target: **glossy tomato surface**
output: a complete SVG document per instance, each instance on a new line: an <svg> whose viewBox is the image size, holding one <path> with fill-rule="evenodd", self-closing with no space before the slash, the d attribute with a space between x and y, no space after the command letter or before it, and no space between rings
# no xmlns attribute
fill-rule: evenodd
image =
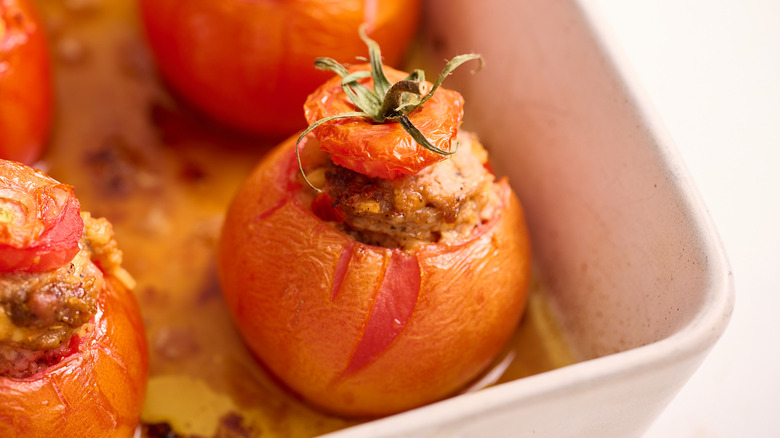
<svg viewBox="0 0 780 438"><path fill-rule="evenodd" d="M58 268L71 261L79 250L79 243L84 227L80 212L80 205L71 186L59 183L42 172L16 162L0 159L0 232L0 272L42 272Z"/></svg>
<svg viewBox="0 0 780 438"><path fill-rule="evenodd" d="M53 101L48 45L43 26L32 1L28 0L1 0L0 5L0 158L31 164L37 160L43 152L49 134Z"/></svg>
<svg viewBox="0 0 780 438"><path fill-rule="evenodd" d="M98 298L98 312L94 318L95 328L79 340L78 349L60 362L29 378L19 379L0 377L0 436L12 438L90 437L132 437L138 423L146 387L148 352L141 316L133 294L112 277L107 277L106 287Z"/></svg>
<svg viewBox="0 0 780 438"><path fill-rule="evenodd" d="M175 91L216 120L256 134L286 136L306 125L301 110L306 96L332 75L313 68L316 57L327 56L342 62L354 63L357 56L368 57L367 47L359 38L358 29L361 24L367 24L367 34L381 45L386 64L398 66L418 25L420 10L420 0L299 0L277 1L215 0L140 0L141 14L148 38L160 71Z"/></svg>
<svg viewBox="0 0 780 438"><path fill-rule="evenodd" d="M367 118L355 118L335 119L321 125L314 130L323 150L329 152L334 163L371 177L390 179L403 175L415 174L424 168L447 158L447 156L428 150L416 142L400 123L394 122L378 124ZM464 100L458 92L440 87L425 104L409 115L409 119L431 144L444 151L454 151L452 139L456 137L462 120ZM310 124L324 118L355 111L354 106L342 89L340 76L335 76L309 95L304 106L306 121ZM403 80L408 74L385 66L384 72L391 84ZM351 67L350 72L371 70L368 63ZM373 79L367 78L361 84L373 89Z"/></svg>
<svg viewBox="0 0 780 438"><path fill-rule="evenodd" d="M258 167L239 190L226 216L218 251L218 265L223 292L238 327L249 347L279 379L309 402L325 410L347 416L381 416L423 405L453 394L489 366L513 332L524 308L529 272L530 249L522 208L505 181L499 184L503 208L470 239L453 245L429 244L410 252L361 244L317 217L302 199L294 148L294 138L277 147Z"/></svg>

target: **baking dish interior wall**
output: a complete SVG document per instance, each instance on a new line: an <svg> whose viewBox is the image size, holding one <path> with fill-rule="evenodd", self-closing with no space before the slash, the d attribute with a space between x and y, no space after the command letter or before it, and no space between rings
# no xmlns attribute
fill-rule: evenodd
<svg viewBox="0 0 780 438"><path fill-rule="evenodd" d="M648 127L646 114L631 91L635 88L621 78L626 69L606 53L603 38L594 31L579 2L567 0L428 0L425 4L422 49L436 73L448 58L471 51L484 55L485 67L473 76L465 65L448 79L445 86L461 91L466 99L464 129L476 131L490 151L498 175L507 175L527 210L536 259L552 303L572 343L583 360L598 357L658 341L677 331L694 317L707 288L707 263L690 209L685 204L673 169L670 173L664 147Z"/></svg>

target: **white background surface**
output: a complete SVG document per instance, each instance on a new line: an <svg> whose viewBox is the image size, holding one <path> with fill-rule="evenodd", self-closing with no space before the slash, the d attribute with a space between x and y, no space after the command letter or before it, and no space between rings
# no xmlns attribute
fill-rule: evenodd
<svg viewBox="0 0 780 438"><path fill-rule="evenodd" d="M698 371L646 434L646 438L677 437L687 438L780 437L780 253L780 80L780 0L593 0L593 5L599 8L686 163L719 230L733 268L736 287L736 305L729 327Z"/></svg>

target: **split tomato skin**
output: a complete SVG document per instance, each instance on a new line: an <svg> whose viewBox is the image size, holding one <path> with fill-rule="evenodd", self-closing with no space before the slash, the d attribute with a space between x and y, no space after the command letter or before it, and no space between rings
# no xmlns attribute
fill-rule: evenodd
<svg viewBox="0 0 780 438"><path fill-rule="evenodd" d="M44 151L51 127L53 102L52 82L48 43L42 22L32 1L28 0L6 0L0 6L0 158L21 162L29 165L38 160Z"/></svg>
<svg viewBox="0 0 780 438"><path fill-rule="evenodd" d="M308 402L324 410L344 416L373 417L387 415L433 402L456 392L486 369L499 353L515 329L524 308L529 277L530 246L522 208L505 181L499 183L503 207L492 220L482 226L471 239L452 245L428 244L410 252L361 244L316 216L298 196L301 187L296 178L295 139L290 139L271 152L241 187L228 210L218 249L218 266L223 293L238 328L249 347L273 374Z"/></svg>
<svg viewBox="0 0 780 438"><path fill-rule="evenodd" d="M0 377L0 436L11 438L89 437L132 437L138 424L145 392L148 369L147 343L139 309L132 292L127 289L115 278L107 276L105 289L99 296L94 330L79 340L78 349L60 362L26 379Z"/></svg>
<svg viewBox="0 0 780 438"><path fill-rule="evenodd" d="M331 74L315 69L314 61L318 56L327 55L341 62L354 62L357 56L367 57L368 53L356 30L365 22L369 34L381 44L386 63L398 66L417 28L421 8L420 0L382 0L367 2L360 0L305 0L279 1L213 0L140 0L140 12L148 40L162 76L172 88L186 100L217 121L253 134L284 137L307 126L300 110L307 96Z"/></svg>

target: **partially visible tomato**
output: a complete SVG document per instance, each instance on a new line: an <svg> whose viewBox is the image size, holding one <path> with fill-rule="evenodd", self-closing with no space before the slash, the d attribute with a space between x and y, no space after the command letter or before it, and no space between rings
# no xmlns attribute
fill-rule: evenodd
<svg viewBox="0 0 780 438"><path fill-rule="evenodd" d="M382 45L385 64L398 67L417 28L420 12L420 0L299 0L277 1L215 0L140 0L141 14L149 42L162 75L174 90L214 119L252 133L266 135L288 135L306 126L301 109L307 95L332 75L312 68L315 58L324 54L342 62L353 63L358 56L368 57L368 53L357 32L360 25L365 24L367 33Z"/></svg>
<svg viewBox="0 0 780 438"><path fill-rule="evenodd" d="M90 322L69 338L68 348L49 365L24 378L0 375L0 437L16 438L132 436L138 423L145 391L148 368L147 342L140 312L133 293L125 286L132 280L117 266L110 265L102 274L105 283L84 277L75 294L95 294L96 310ZM51 277L15 275L20 272L36 272L75 267L71 261L81 242L95 238L88 233L84 240L85 226L72 187L60 183L41 172L16 162L0 160L0 275L12 273L10 281L5 282L4 300L9 295L26 294L29 287L37 281L52 281ZM24 348L18 345L17 332L3 324L3 351L18 349L24 359ZM40 288L49 290L55 299L36 301L36 306L54 305L68 283L55 280ZM96 252L90 262L102 269L101 256ZM105 237L110 229L93 229L93 234ZM2 311L4 322L8 320L8 304L4 301ZM99 289L88 291L89 285L100 284ZM18 285L20 290L13 290L12 284ZM8 362L18 359L4 357ZM53 325L44 328L57 328Z"/></svg>
<svg viewBox="0 0 780 438"><path fill-rule="evenodd" d="M31 0L0 0L0 158L31 164L39 158L45 147L50 129L52 109L52 90L48 44L42 23Z"/></svg>
<svg viewBox="0 0 780 438"><path fill-rule="evenodd" d="M375 123L371 119L355 117L335 120L322 124L313 131L320 142L321 148L330 153L334 163L372 177L392 179L405 174L415 174L424 168L447 158L444 154L434 152L422 146L414 140L399 122ZM434 147L447 152L454 151L452 141L456 136L462 120L464 100L458 92L439 87L426 103L407 117ZM354 105L342 89L342 77L336 76L327 81L307 98L304 108L307 121L311 125L321 119L354 111ZM391 84L406 78L406 73L384 66L384 73ZM349 72L364 71L371 72L371 65L363 64L349 68ZM359 82L369 88L373 87L373 79L367 78Z"/></svg>
<svg viewBox="0 0 780 438"><path fill-rule="evenodd" d="M70 261L79 250L79 242L84 228L84 224L80 215L80 205L74 193L73 187L60 183L41 172L16 162L0 160L0 272L40 272L55 269Z"/></svg>
<svg viewBox="0 0 780 438"><path fill-rule="evenodd" d="M148 357L146 339L139 308L132 293L113 277L108 276L105 288L98 298L98 312L94 318L94 329L78 340L73 352L58 363L28 378L20 379L0 376L0 436L8 438L93 437L132 437L138 424L145 393L148 368Z"/></svg>

